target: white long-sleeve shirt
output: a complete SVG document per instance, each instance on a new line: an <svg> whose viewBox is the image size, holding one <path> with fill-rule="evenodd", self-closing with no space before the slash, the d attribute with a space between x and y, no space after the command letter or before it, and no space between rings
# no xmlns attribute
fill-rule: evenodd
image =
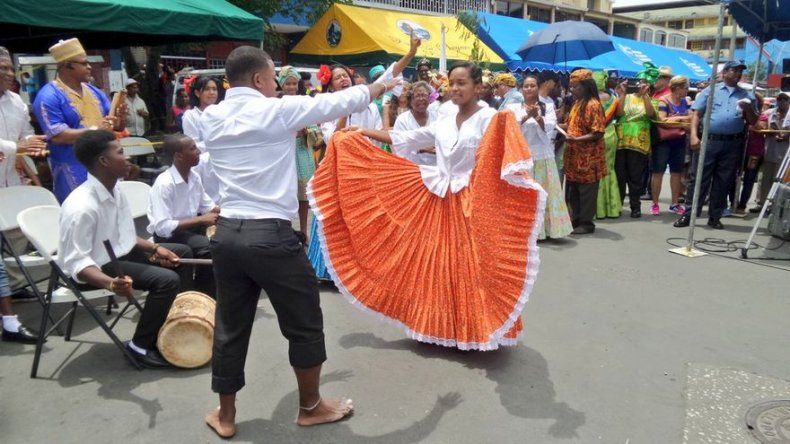
<svg viewBox="0 0 790 444"><path fill-rule="evenodd" d="M220 204L222 217L244 219L274 218L288 220L294 219L298 214L296 156L296 133L303 128L364 110L371 103L368 86L360 85L339 92L312 97L304 96L285 96L281 98L268 98L256 90L245 87L235 87L228 90L224 101L206 108L200 120L200 130L210 157L210 161L220 185Z"/></svg>
<svg viewBox="0 0 790 444"><path fill-rule="evenodd" d="M393 126L393 131L408 131L423 128L421 126L414 116L411 110L401 113L397 118ZM436 165L436 154L413 152L409 154L407 158L416 164L421 165ZM434 118L428 112L426 126L430 125L434 122Z"/></svg>
<svg viewBox="0 0 790 444"><path fill-rule="evenodd" d="M216 205L206 193L203 188L200 177L194 170L190 170L188 181L185 181L174 165L167 170L160 174L155 181L151 191L148 212L149 224L147 228L148 233L164 238L170 238L181 220L194 217L200 213L204 214L213 209Z"/></svg>
<svg viewBox="0 0 790 444"><path fill-rule="evenodd" d="M555 151L554 144L549 136L556 126L557 120L553 104L543 102L545 106L544 125L543 129L534 118L529 118L525 122L520 124L522 132L528 144L532 159L535 160L554 159L555 155ZM510 104L505 109L512 111L515 115L516 121L520 123L526 114L526 110L523 104Z"/></svg>
<svg viewBox="0 0 790 444"><path fill-rule="evenodd" d="M17 94L11 91L6 91L0 98L0 152L3 158L0 162L0 187L21 185L21 181L16 169L17 141L35 134L31 125L27 106Z"/></svg>
<svg viewBox="0 0 790 444"><path fill-rule="evenodd" d="M182 117L182 126L184 134L193 139L201 153L199 164L192 169L200 176L205 191L214 202L220 203L219 187L219 183L218 179L214 173L210 161L210 156L207 151L199 123L203 112L198 108L193 108L186 111Z"/></svg>
<svg viewBox="0 0 790 444"><path fill-rule="evenodd" d="M91 265L99 267L111 262L103 244L103 240L109 240L116 256L120 258L128 254L136 246L137 237L129 203L116 183L112 193L96 178L89 173L87 180L73 191L62 204L60 218L60 237L57 260L64 272L79 281L77 277L80 272Z"/></svg>
<svg viewBox="0 0 790 444"><path fill-rule="evenodd" d="M487 106L480 109L470 117L458 128L454 114L445 115L431 125L410 131L390 131L393 152L401 157L408 158L421 149L433 146L436 148L437 165L418 165L425 185L433 193L444 198L447 192L457 193L467 186L476 163L476 154L484 134L492 118L497 111Z"/></svg>

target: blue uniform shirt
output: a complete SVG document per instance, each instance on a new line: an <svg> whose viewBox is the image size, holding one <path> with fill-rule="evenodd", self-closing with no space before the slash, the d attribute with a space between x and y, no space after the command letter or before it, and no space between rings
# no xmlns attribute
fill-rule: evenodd
<svg viewBox="0 0 790 444"><path fill-rule="evenodd" d="M758 115L756 98L752 93L736 86L731 94L725 83L717 83L714 98L710 126L710 134L725 135L732 135L744 132L746 123L743 116L743 112L737 102L742 99L747 98L751 100L751 105L756 115ZM691 109L698 111L700 115L700 121L703 122L703 117L706 109L710 86L698 94Z"/></svg>

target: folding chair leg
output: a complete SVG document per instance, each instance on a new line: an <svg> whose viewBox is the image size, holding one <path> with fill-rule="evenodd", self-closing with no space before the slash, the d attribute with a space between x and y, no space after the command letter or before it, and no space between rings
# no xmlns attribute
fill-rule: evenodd
<svg viewBox="0 0 790 444"><path fill-rule="evenodd" d="M39 329L35 352L30 376L33 380L37 377L37 373L46 333L47 318L51 319L50 314L51 301L57 279L57 276L54 271L50 277L47 294L47 298L45 301L41 318L41 324Z"/></svg>
<svg viewBox="0 0 790 444"><path fill-rule="evenodd" d="M114 296L110 295L107 299L106 315L110 315L112 312L113 307L117 307L117 305L114 299Z"/></svg>
<svg viewBox="0 0 790 444"><path fill-rule="evenodd" d="M131 307L134 306L142 313L143 308L137 299L133 297L129 301L114 319L110 325L110 329L113 329L116 324Z"/></svg>
<svg viewBox="0 0 790 444"><path fill-rule="evenodd" d="M23 264L17 253L7 238L0 232L0 242L2 242L2 248L11 254L14 258L19 268L22 272L28 285L29 286L43 308L45 305L44 297L41 293L32 277L27 269ZM56 321L49 315L49 321L54 325ZM56 330L58 334L62 336L63 333L58 326Z"/></svg>
<svg viewBox="0 0 790 444"><path fill-rule="evenodd" d="M81 293L75 291L75 295L79 299L83 306L111 339L128 360L139 370L143 370L141 364L133 357L125 346L104 321L94 307L84 299ZM72 287L72 291L77 290Z"/></svg>
<svg viewBox="0 0 790 444"><path fill-rule="evenodd" d="M78 305L78 302L74 302L72 305L71 312L70 311L65 338L64 336L65 341L70 341L74 322Z"/></svg>

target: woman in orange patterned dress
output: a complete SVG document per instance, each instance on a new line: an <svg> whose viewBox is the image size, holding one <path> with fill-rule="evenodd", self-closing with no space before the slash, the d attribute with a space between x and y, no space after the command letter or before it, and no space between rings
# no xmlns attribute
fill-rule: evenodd
<svg viewBox="0 0 790 444"><path fill-rule="evenodd" d="M572 234L577 235L589 234L595 231L594 219L596 212L599 181L608 174L605 158L605 149L603 137L606 126L603 108L599 100L597 89L590 70L582 69L571 73L570 86L575 102L570 112L566 128L567 135L566 140L567 144L564 155L564 164L566 179L566 200L574 229Z"/></svg>
<svg viewBox="0 0 790 444"><path fill-rule="evenodd" d="M500 113L476 103L482 76L480 68L469 62L454 66L450 71L450 94L458 109L428 126L409 131L380 131L368 129L338 133L333 137L326 156L310 184L311 204L319 221L321 242L327 267L338 288L351 303L400 326L415 340L463 349L491 350L503 345L514 345L522 329L520 317L538 271L537 241L547 193L527 174L532 162L519 126L511 112ZM417 165L407 159L410 154L435 147L436 165ZM394 155L374 148L365 137L392 145Z"/></svg>

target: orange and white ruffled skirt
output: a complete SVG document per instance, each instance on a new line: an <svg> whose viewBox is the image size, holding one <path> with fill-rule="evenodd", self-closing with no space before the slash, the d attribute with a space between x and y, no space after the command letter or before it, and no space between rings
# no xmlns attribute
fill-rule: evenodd
<svg viewBox="0 0 790 444"><path fill-rule="evenodd" d="M356 133L337 133L332 139L322 163L308 186L310 202L319 224L318 232L328 270L338 289L352 304L404 328L409 336L418 341L462 349L491 350L503 345L515 345L522 330L521 315L537 276L539 262L537 242L547 194L528 174L531 163L528 149L517 123L510 113L499 113L493 117L480 146L469 186L460 192L440 198L425 187L417 165L381 150Z"/></svg>

